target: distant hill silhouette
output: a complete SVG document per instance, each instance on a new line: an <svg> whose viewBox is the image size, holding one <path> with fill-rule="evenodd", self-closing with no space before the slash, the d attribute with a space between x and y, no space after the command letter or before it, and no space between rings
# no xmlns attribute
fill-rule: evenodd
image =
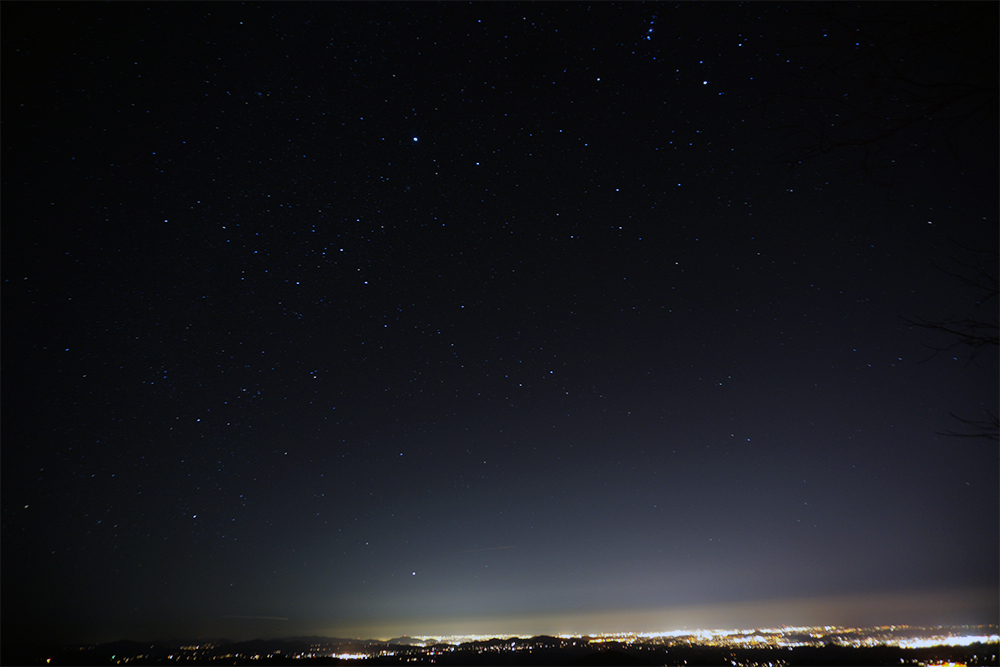
<svg viewBox="0 0 1000 667"><path fill-rule="evenodd" d="M202 640L146 642L123 640L92 646L61 647L19 646L4 642L0 665L120 665L206 665L326 665L349 664L404 666L411 663L444 665L523 666L651 665L660 664L697 666L743 664L788 664L803 667L829 665L881 665L897 667L902 664L928 664L947 662L975 665L997 665L997 646L993 644L973 644L966 646L938 646L914 649L885 645L856 648L842 645L744 648L681 644L607 642L595 645L582 638L563 638L542 635L530 638L498 638L455 645L438 643L435 650L418 645L421 641L405 636L386 641L315 637L307 637L222 643ZM376 654L362 663L348 663L335 657L338 653L364 653ZM314 654L312 647L322 647Z"/></svg>
<svg viewBox="0 0 1000 667"><path fill-rule="evenodd" d="M394 645L402 645L406 646L415 645L422 646L426 643L424 642L405 635L400 637L399 637L388 640L384 643Z"/></svg>

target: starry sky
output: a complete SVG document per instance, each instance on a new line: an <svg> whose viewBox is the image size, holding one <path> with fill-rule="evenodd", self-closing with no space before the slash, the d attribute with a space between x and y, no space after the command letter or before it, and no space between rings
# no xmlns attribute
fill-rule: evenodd
<svg viewBox="0 0 1000 667"><path fill-rule="evenodd" d="M996 622L1000 524L997 442L946 434L967 431L998 405L996 347L973 349L913 322L995 317L997 304L966 283L969 275L997 275L997 4L757 4L3 3L2 635L64 641L181 637L394 636L405 634L584 632L800 624Z"/></svg>

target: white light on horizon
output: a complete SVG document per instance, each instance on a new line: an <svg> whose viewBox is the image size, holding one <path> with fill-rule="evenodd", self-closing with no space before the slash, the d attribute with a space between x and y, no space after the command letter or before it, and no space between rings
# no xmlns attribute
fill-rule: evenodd
<svg viewBox="0 0 1000 667"><path fill-rule="evenodd" d="M917 639L911 639L900 641L897 645L903 648L924 648L938 646L966 646L976 643L996 643L1000 642L1000 635L971 635L967 636L940 637Z"/></svg>

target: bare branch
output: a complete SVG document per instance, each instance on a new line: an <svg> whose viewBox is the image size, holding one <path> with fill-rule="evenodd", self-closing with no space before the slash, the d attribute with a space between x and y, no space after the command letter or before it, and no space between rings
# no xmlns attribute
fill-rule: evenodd
<svg viewBox="0 0 1000 667"><path fill-rule="evenodd" d="M996 441L1000 440L1000 419L997 414L987 412L987 419L977 420L970 420L959 417L953 413L950 413L951 417L971 428L973 432L958 432L954 431L938 432L939 434L954 437L977 438L982 438Z"/></svg>

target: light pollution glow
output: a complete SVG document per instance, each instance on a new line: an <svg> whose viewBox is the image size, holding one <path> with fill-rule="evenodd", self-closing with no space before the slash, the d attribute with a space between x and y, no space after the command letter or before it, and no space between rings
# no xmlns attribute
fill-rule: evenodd
<svg viewBox="0 0 1000 667"><path fill-rule="evenodd" d="M673 630L691 631L708 628L753 628L799 626L873 627L887 625L972 625L992 622L1000 612L996 591L989 589L958 589L926 592L833 596L795 599L751 601L654 609L641 609L517 615L488 615L454 618L427 614L420 618L400 618L392 621L312 629L328 636L346 636L387 639L400 636L484 636L495 637L548 635L559 636L607 635L620 632L661 634Z"/></svg>

